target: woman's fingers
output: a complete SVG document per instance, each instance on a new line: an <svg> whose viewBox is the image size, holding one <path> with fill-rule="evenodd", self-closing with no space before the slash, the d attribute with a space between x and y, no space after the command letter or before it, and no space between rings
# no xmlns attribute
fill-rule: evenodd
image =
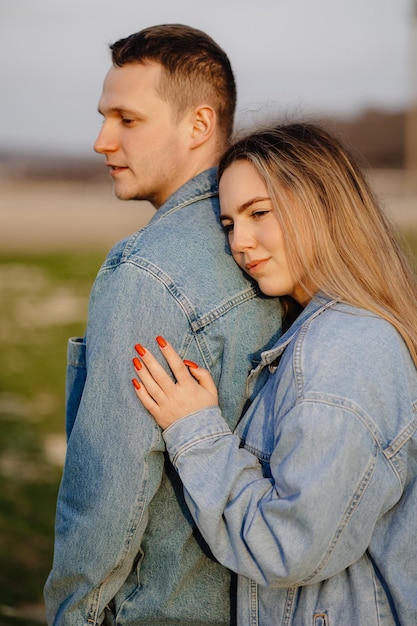
<svg viewBox="0 0 417 626"><path fill-rule="evenodd" d="M192 379L190 375L189 368L198 368L197 364L190 361L184 362L179 356L172 346L162 337L158 336L156 340L160 348L161 352L170 368L176 381L181 384L183 383L190 382Z"/></svg>
<svg viewBox="0 0 417 626"><path fill-rule="evenodd" d="M217 397L218 395L217 388L210 373L208 371L193 364L192 366L188 366L190 374L197 380L200 386L210 393L215 397L217 403ZM185 365L189 365L186 363L188 362L184 361Z"/></svg>
<svg viewBox="0 0 417 626"><path fill-rule="evenodd" d="M152 362L151 366L155 372L155 377L145 364L136 357L132 360L137 374L136 383L132 381L138 396L145 406L151 413L153 417L157 417L155 411L159 411L163 406L166 401L167 393L169 389L169 385L175 385L170 377L157 362L151 354L147 359Z"/></svg>
<svg viewBox="0 0 417 626"><path fill-rule="evenodd" d="M162 428L165 428L181 417L206 407L217 404L217 390L209 372L199 367L191 361L182 361L171 345L159 336L157 342L174 376L175 380L171 378L150 351L144 348L141 344L137 344L135 348L140 358L136 357L133 361L139 380L133 379L136 395Z"/></svg>
<svg viewBox="0 0 417 626"><path fill-rule="evenodd" d="M163 355L177 383L183 385L192 384L196 379L199 383L201 378L205 386L211 378L210 374L206 370L199 368L197 364L188 360L183 361L171 345L163 338L163 337L157 336L156 340ZM169 390L172 380L153 355L139 344L135 348L141 356L143 362L155 380L164 390ZM198 369L199 375L192 377L189 372L196 373ZM213 384L215 391L216 389L214 382ZM202 372L205 372L205 376Z"/></svg>
<svg viewBox="0 0 417 626"><path fill-rule="evenodd" d="M166 360L178 383L189 382L190 380L190 374L199 384L203 388L214 396L217 403L217 388L210 373L203 368L201 368L194 362L187 360L182 361L179 356L169 343L163 338L159 336L156 339Z"/></svg>
<svg viewBox="0 0 417 626"><path fill-rule="evenodd" d="M141 366L139 370L137 370L139 376L147 387L149 392L157 387L163 390L170 389L174 383L172 379L166 371L150 351L144 348L141 344L136 344L135 349L140 358L139 365ZM135 368L138 363L134 361Z"/></svg>

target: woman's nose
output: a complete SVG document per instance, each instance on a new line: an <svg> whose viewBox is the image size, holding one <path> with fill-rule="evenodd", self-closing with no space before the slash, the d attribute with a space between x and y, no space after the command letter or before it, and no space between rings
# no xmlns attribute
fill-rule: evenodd
<svg viewBox="0 0 417 626"><path fill-rule="evenodd" d="M238 253L243 252L249 248L255 247L256 243L254 238L251 232L247 227L238 225L235 223L233 229L232 235L230 239L230 245L232 252L236 252Z"/></svg>

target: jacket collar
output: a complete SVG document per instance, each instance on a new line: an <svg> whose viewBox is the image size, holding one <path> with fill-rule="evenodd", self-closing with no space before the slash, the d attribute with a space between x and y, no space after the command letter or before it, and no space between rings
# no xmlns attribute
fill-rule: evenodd
<svg viewBox="0 0 417 626"><path fill-rule="evenodd" d="M204 171L188 181L169 197L167 201L159 208L151 218L151 222L155 222L172 211L179 209L200 199L218 196L217 168L211 168Z"/></svg>
<svg viewBox="0 0 417 626"><path fill-rule="evenodd" d="M337 300L331 299L321 292L318 292L300 314L288 330L284 333L273 347L261 354L261 360L259 364L251 373L251 374L264 367L270 365L278 358L304 325L319 315L324 311L336 304Z"/></svg>

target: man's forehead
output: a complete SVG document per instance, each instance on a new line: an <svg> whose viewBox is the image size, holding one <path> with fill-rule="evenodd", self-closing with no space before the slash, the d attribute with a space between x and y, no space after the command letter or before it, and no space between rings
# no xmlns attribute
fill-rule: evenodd
<svg viewBox="0 0 417 626"><path fill-rule="evenodd" d="M103 84L120 84L124 83L128 84L132 81L132 87L137 83L147 83L150 85L156 85L160 78L162 67L159 63L151 61L147 62L134 62L125 64L122 66L111 66L108 71Z"/></svg>
<svg viewBox="0 0 417 626"><path fill-rule="evenodd" d="M110 67L104 81L103 88L99 103L99 110L107 109L118 110L130 110L141 109L149 104L153 103L152 106L167 106L167 103L161 97L157 88L160 76L161 66L155 63L149 64L130 63L120 67Z"/></svg>

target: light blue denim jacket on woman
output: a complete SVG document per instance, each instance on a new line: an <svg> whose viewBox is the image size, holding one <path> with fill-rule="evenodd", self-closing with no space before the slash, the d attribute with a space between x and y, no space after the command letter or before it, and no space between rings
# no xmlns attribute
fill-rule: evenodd
<svg viewBox="0 0 417 626"><path fill-rule="evenodd" d="M68 450L57 506L55 554L53 568L44 590L49 624L88 626L102 623L106 605L113 599L111 611L106 611L105 623L121 625L225 625L230 623L229 586L231 573L213 559L186 507L179 478L164 454L165 446L158 427L137 400L132 384L134 345L139 342L153 350L157 334L163 334L185 358L204 363L220 386L220 398L226 419L233 429L241 415L248 372L266 345L272 346L280 333L281 310L278 299L259 298L255 289L233 262L220 225L216 170L208 170L185 184L156 212L147 227L115 246L99 272L92 291L86 339L70 340L67 388L67 414Z"/></svg>
<svg viewBox="0 0 417 626"><path fill-rule="evenodd" d="M225 565L238 573L238 626L414 626L417 622L417 372L404 343L391 324L367 312L316 297L272 350L264 352L261 365L251 374L251 384L265 368L271 375L233 434L215 407L185 417L163 431L171 459L184 484L190 509L214 554Z"/></svg>

